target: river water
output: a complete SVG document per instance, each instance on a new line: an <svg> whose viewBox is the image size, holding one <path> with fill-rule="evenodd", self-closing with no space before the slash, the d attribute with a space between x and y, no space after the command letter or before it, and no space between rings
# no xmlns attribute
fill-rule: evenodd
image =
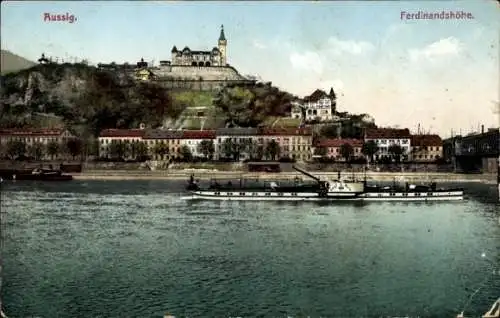
<svg viewBox="0 0 500 318"><path fill-rule="evenodd" d="M165 181L75 181L68 183L5 182L2 186L1 203L4 224L3 276L2 297L6 314L10 317L162 317L166 312L181 317L453 317L465 308L466 315L477 317L486 312L500 294L500 275L492 268L500 262L500 216L495 185L465 184L469 197L466 201L451 203L383 203L329 205L310 203L234 202L193 202L181 200L183 182ZM471 301L466 300L480 287Z"/></svg>

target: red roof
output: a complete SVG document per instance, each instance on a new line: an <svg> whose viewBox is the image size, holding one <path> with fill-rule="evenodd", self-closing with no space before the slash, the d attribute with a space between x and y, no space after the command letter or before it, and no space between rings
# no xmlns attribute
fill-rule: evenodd
<svg viewBox="0 0 500 318"><path fill-rule="evenodd" d="M438 135L432 134L430 135L415 135L411 136L411 145L414 146L442 146L442 140L440 136Z"/></svg>
<svg viewBox="0 0 500 318"><path fill-rule="evenodd" d="M24 137L33 136L59 136L64 133L65 129L0 129L0 135L3 136L20 136Z"/></svg>
<svg viewBox="0 0 500 318"><path fill-rule="evenodd" d="M260 131L260 135L269 136L285 136L304 135L312 135L312 130L309 128L262 128Z"/></svg>
<svg viewBox="0 0 500 318"><path fill-rule="evenodd" d="M334 139L321 139L314 145L317 147L340 147L344 144L349 144L353 147L362 147L363 145L363 141L358 139L346 139L336 138Z"/></svg>
<svg viewBox="0 0 500 318"><path fill-rule="evenodd" d="M101 130L100 137L102 137L113 138L111 137L118 138L137 137L142 138L144 135L145 131L142 129L106 129L102 131Z"/></svg>
<svg viewBox="0 0 500 318"><path fill-rule="evenodd" d="M410 138L411 135L409 129L405 129L383 128L373 128L371 129L367 129L366 131L365 138L368 139L403 139Z"/></svg>
<svg viewBox="0 0 500 318"><path fill-rule="evenodd" d="M182 138L185 139L215 139L216 137L216 132L213 130L183 130L182 133L183 133Z"/></svg>

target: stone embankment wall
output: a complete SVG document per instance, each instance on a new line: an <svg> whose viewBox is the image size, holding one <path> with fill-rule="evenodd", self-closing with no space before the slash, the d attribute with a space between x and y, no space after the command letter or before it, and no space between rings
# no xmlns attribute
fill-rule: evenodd
<svg viewBox="0 0 500 318"><path fill-rule="evenodd" d="M165 170L202 169L225 171L247 171L247 165L243 163L212 162L210 163L180 163L154 162L144 163L122 162L100 162L88 161L83 164L83 171L96 170L102 171L105 170L149 171L151 166L156 170ZM401 164L373 165L368 168L368 172L411 173L451 173L455 172L453 165L426 164L422 163L420 164ZM334 163L325 164L313 163L299 163L298 165L307 170L328 173L335 173L339 171L348 172L364 172L365 164L356 164ZM49 168L50 164L55 169L59 168L61 164L77 164L81 162L77 161L62 161L58 160L50 161L30 161L28 162L4 160L0 162L0 169L20 169ZM295 164L289 163L281 163L281 170L286 173L296 171L291 167ZM496 174L496 170L491 172L488 168L482 172L486 174ZM463 171L455 171L459 174ZM491 167L498 167L492 164Z"/></svg>
<svg viewBox="0 0 500 318"><path fill-rule="evenodd" d="M184 80L161 80L156 82L166 89L174 90L178 89L179 90L205 91L214 91L222 88L228 85L235 84L242 84L246 85L251 83L248 81L243 80L233 81L214 81Z"/></svg>
<svg viewBox="0 0 500 318"><path fill-rule="evenodd" d="M75 180L183 180L187 180L191 174L194 174L195 178L201 180L209 180L213 178L235 180L241 178L249 180L292 180L297 177L306 180L312 180L297 172L269 173L252 173L236 171L208 171L198 170L194 171L186 170L169 170L147 171L113 170L92 170L84 173L74 175ZM368 182L379 182L383 181L388 182L451 182L478 182L492 184L496 183L495 175L482 174L478 175L445 173L398 173L370 172L366 174ZM313 172L316 177L337 179L337 173L334 172ZM364 180L364 173L348 173L343 176L349 178L353 177L358 180Z"/></svg>
<svg viewBox="0 0 500 318"><path fill-rule="evenodd" d="M236 69L230 66L222 67L187 66L162 66L152 70L155 75L160 78L156 82L167 88L172 89L209 90L215 90L230 84L238 84L253 83L238 73Z"/></svg>
<svg viewBox="0 0 500 318"><path fill-rule="evenodd" d="M215 81L225 81L246 80L246 78L240 75L237 70L232 67L218 67L184 66L161 66L157 70L153 70L154 74L161 78L177 79L186 80L200 80L200 77L202 80Z"/></svg>

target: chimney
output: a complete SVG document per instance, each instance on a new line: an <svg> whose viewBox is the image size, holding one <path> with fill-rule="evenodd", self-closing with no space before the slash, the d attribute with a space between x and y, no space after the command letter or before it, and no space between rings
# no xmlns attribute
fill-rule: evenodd
<svg viewBox="0 0 500 318"><path fill-rule="evenodd" d="M484 125L481 125L481 134L485 133L484 132Z"/></svg>

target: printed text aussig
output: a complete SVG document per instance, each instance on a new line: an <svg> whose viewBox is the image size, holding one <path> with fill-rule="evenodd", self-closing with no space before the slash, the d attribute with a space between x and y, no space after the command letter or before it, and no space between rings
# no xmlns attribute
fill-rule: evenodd
<svg viewBox="0 0 500 318"><path fill-rule="evenodd" d="M62 14L44 13L43 16L43 21L46 22L64 22L73 23L78 20L77 19L73 14L68 13Z"/></svg>

